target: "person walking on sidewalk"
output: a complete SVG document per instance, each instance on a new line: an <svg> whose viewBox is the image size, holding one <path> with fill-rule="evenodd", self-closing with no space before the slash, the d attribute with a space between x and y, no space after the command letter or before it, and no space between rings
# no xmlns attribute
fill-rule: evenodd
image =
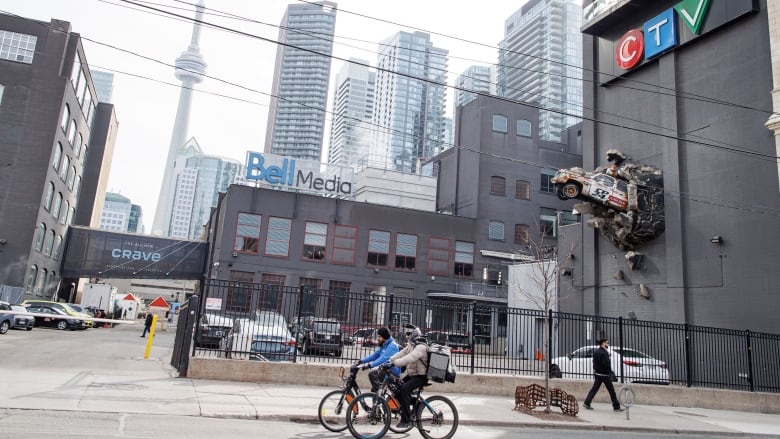
<svg viewBox="0 0 780 439"><path fill-rule="evenodd" d="M363 370L376 367L385 363L395 354L399 352L399 348L386 326L378 329L377 334L377 341L379 345L378 349L373 353L357 361L357 365L362 365ZM377 392L383 380L383 376L379 375L378 370L370 371L368 376L371 383L371 391L375 393ZM401 377L401 370L398 366L389 370L397 377Z"/></svg>
<svg viewBox="0 0 780 439"><path fill-rule="evenodd" d="M146 336L146 334L150 332L153 321L153 316L151 312L149 311L148 310L145 319L144 328L143 332L141 336L142 338Z"/></svg>
<svg viewBox="0 0 780 439"><path fill-rule="evenodd" d="M607 390L610 396L614 411L619 412L624 411L617 398L614 388L612 378L614 374L611 367L610 355L607 349L609 342L607 339L600 339L598 348L594 350L593 357L594 383L587 396L583 404L586 409L592 410L591 402L603 383Z"/></svg>

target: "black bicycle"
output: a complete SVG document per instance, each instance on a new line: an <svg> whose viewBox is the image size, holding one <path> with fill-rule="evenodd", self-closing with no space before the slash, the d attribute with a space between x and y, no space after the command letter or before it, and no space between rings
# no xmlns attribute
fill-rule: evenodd
<svg viewBox="0 0 780 439"><path fill-rule="evenodd" d="M456 407L448 398L438 395L431 396L427 398L422 398L422 389L415 390L412 394L413 400L410 427L401 431L396 430L393 419L399 417L400 409L395 398L389 399L382 396L388 392L397 391L400 384L390 373L384 373L383 383L378 393L363 393L352 400L347 408L346 423L353 436L359 439L378 439L382 437L390 430L396 432L406 432L416 427L422 436L427 439L449 439L454 435L458 427L459 417ZM391 408L391 403L396 403L396 409ZM427 382L424 387L430 386Z"/></svg>
<svg viewBox="0 0 780 439"><path fill-rule="evenodd" d="M339 375L343 382L341 389L332 391L325 395L319 404L318 413L318 419L322 426L333 432L340 432L347 429L347 408L354 400L362 395L361 391L356 379L359 367L354 365L350 367L350 372L345 378L345 368L340 366ZM383 384L377 393L383 396L390 411L390 422L398 422L400 415L400 407L393 393L394 388L391 380L383 380ZM392 432L403 433L410 431L412 427L401 429L396 429L394 424L389 427ZM379 369L380 374L385 372ZM369 408L365 405L364 409Z"/></svg>

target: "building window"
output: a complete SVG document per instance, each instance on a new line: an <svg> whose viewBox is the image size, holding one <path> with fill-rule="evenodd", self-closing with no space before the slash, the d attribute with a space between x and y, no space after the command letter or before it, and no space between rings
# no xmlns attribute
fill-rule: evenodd
<svg viewBox="0 0 780 439"><path fill-rule="evenodd" d="M70 160L68 156L67 155L63 155L61 164L60 173L59 175L62 180L62 181L66 181L68 170L69 172L70 164Z"/></svg>
<svg viewBox="0 0 780 439"><path fill-rule="evenodd" d="M8 31L0 30L0 58L7 60L29 64L32 63L37 41L37 37L35 36L12 32Z"/></svg>
<svg viewBox="0 0 780 439"><path fill-rule="evenodd" d="M517 199L530 200L530 182L522 180L516 180L516 189L515 198Z"/></svg>
<svg viewBox="0 0 780 439"><path fill-rule="evenodd" d="M53 204L51 211L51 213L54 218L55 219L59 218L61 206L62 206L63 196L61 192L55 196Z"/></svg>
<svg viewBox="0 0 780 439"><path fill-rule="evenodd" d="M67 103L64 107L62 116L61 121L61 128L64 133L67 129L68 123L70 119L70 109L68 104Z"/></svg>
<svg viewBox="0 0 780 439"><path fill-rule="evenodd" d="M580 216L570 212L562 211L559 213L560 219L560 226L563 226L572 224L576 224L580 222Z"/></svg>
<svg viewBox="0 0 780 439"><path fill-rule="evenodd" d="M75 120L71 120L68 128L67 135L68 140L73 150L77 147L75 143L75 139L77 132L76 122Z"/></svg>
<svg viewBox="0 0 780 439"><path fill-rule="evenodd" d="M34 292L36 296L42 296L42 293L44 289L44 286L47 275L47 271L48 270L44 269L38 274Z"/></svg>
<svg viewBox="0 0 780 439"><path fill-rule="evenodd" d="M54 195L55 188L53 183L49 182L44 205L45 210L50 211Z"/></svg>
<svg viewBox="0 0 780 439"><path fill-rule="evenodd" d="M428 265L428 274L435 275L435 274L446 275L448 274L450 241L448 239L431 237L429 240Z"/></svg>
<svg viewBox="0 0 780 439"><path fill-rule="evenodd" d="M79 76L81 72L81 64L80 57L78 53L76 53L74 59L70 79L75 91L76 87L77 89Z"/></svg>
<svg viewBox="0 0 780 439"><path fill-rule="evenodd" d="M51 256L54 242L55 234L54 230L50 230L46 235L45 240L43 246L43 254L46 256Z"/></svg>
<svg viewBox="0 0 780 439"><path fill-rule="evenodd" d="M401 234L400 232L397 236L397 240L395 262L395 268L401 270L412 271L416 271L417 235Z"/></svg>
<svg viewBox="0 0 780 439"><path fill-rule="evenodd" d="M355 265L357 228L352 226L335 225L334 230L333 253L331 261L332 263L336 264Z"/></svg>
<svg viewBox="0 0 780 439"><path fill-rule="evenodd" d="M282 275L271 274L263 273L261 279L261 294L257 305L258 309L267 310L272 310L280 312L283 300L284 286L286 277Z"/></svg>
<svg viewBox="0 0 780 439"><path fill-rule="evenodd" d="M73 149L75 153L77 158L79 158L81 154L81 151L83 139L81 133L77 133L75 142L73 145Z"/></svg>
<svg viewBox="0 0 780 439"><path fill-rule="evenodd" d="M60 220L60 224L65 225L67 221L67 218L70 206L68 201L64 200L61 210Z"/></svg>
<svg viewBox="0 0 780 439"><path fill-rule="evenodd" d="M366 324L378 324L382 322L384 318L385 303L383 299L386 295L386 287L377 285L367 285L364 289L365 295L361 305L361 323Z"/></svg>
<svg viewBox="0 0 780 439"><path fill-rule="evenodd" d="M270 217L269 219L266 243L265 254L273 256L288 257L291 232L291 219L284 218Z"/></svg>
<svg viewBox="0 0 780 439"><path fill-rule="evenodd" d="M5 88L1 83L0 85L0 105L2 105L2 101L4 93L4 88Z"/></svg>
<svg viewBox="0 0 780 439"><path fill-rule="evenodd" d="M546 169L541 169L541 192L554 193L555 189L554 185L551 181L557 171Z"/></svg>
<svg viewBox="0 0 780 439"><path fill-rule="evenodd" d="M496 132L507 133L508 131L508 120L506 116L500 115L493 115L492 120L492 130Z"/></svg>
<svg viewBox="0 0 780 439"><path fill-rule="evenodd" d="M231 270L229 274L229 284L227 293L226 308L226 312L244 313L248 313L250 309L252 294L252 285L254 274L253 272L236 271Z"/></svg>
<svg viewBox="0 0 780 439"><path fill-rule="evenodd" d="M557 213L555 209L540 207L540 230L544 237L548 237L555 238L557 235Z"/></svg>
<svg viewBox="0 0 780 439"><path fill-rule="evenodd" d="M454 273L456 276L467 277L473 277L474 255L474 250L475 246L474 243L456 241Z"/></svg>
<svg viewBox="0 0 780 439"><path fill-rule="evenodd" d="M46 296L50 296L55 292L51 290L57 285L54 282L56 274L54 271L50 271L48 274L45 285L45 289L44 292Z"/></svg>
<svg viewBox="0 0 780 439"><path fill-rule="evenodd" d="M301 299L301 303L300 316L312 316L316 315L318 294L322 287L322 279L307 278L301 277L299 283L302 288L303 295Z"/></svg>
<svg viewBox="0 0 780 439"><path fill-rule="evenodd" d="M498 196L506 196L506 186L504 177L496 176L491 176L491 183L490 194Z"/></svg>
<svg viewBox="0 0 780 439"><path fill-rule="evenodd" d="M37 280L38 268L36 265L32 265L29 270L28 275L28 276L25 288L28 293L32 293L33 288Z"/></svg>
<svg viewBox="0 0 780 439"><path fill-rule="evenodd" d="M347 321L347 312L349 308L349 292L351 288L351 282L341 281L330 281L330 293L327 300L327 317L343 321Z"/></svg>
<svg viewBox="0 0 780 439"><path fill-rule="evenodd" d="M524 224L515 224L514 243L519 244L525 245L529 243L529 226Z"/></svg>
<svg viewBox="0 0 780 439"><path fill-rule="evenodd" d="M61 142L57 142L57 145L54 151L52 163L52 166L55 171L59 171L60 162L62 157L63 148Z"/></svg>
<svg viewBox="0 0 780 439"><path fill-rule="evenodd" d="M46 225L42 221L38 227L34 244L34 249L40 252L42 248L44 239L47 229Z"/></svg>
<svg viewBox="0 0 780 439"><path fill-rule="evenodd" d="M77 172L75 166L71 166L70 171L67 178L67 183L68 189L72 191L74 186L75 179L76 173Z"/></svg>
<svg viewBox="0 0 780 439"><path fill-rule="evenodd" d="M389 248L390 232L385 231L369 230L369 236L368 251L367 264L371 266L386 267L388 262Z"/></svg>
<svg viewBox="0 0 780 439"><path fill-rule="evenodd" d="M532 137L532 125L530 121L521 119L517 121L517 135L524 137Z"/></svg>
<svg viewBox="0 0 780 439"><path fill-rule="evenodd" d="M80 176L79 175L76 179L75 190L74 194L76 198L78 198L80 194L80 192L82 185L82 177Z"/></svg>
<svg viewBox="0 0 780 439"><path fill-rule="evenodd" d="M75 207L71 207L70 212L68 219L68 225L72 225L73 219L75 216Z"/></svg>
<svg viewBox="0 0 780 439"><path fill-rule="evenodd" d="M235 242L233 250L239 252L244 253L257 254L259 251L259 245L260 227L262 216L248 213L238 213Z"/></svg>
<svg viewBox="0 0 780 439"><path fill-rule="evenodd" d="M490 221L489 223L488 238L492 240L497 240L504 241L504 223L500 221Z"/></svg>
<svg viewBox="0 0 780 439"><path fill-rule="evenodd" d="M322 261L324 262L326 254L326 242L328 225L323 223L306 222L305 229L303 255L303 259Z"/></svg>
<svg viewBox="0 0 780 439"><path fill-rule="evenodd" d="M63 239L61 236L57 236L53 247L52 256L53 259L58 260L60 256L60 253Z"/></svg>

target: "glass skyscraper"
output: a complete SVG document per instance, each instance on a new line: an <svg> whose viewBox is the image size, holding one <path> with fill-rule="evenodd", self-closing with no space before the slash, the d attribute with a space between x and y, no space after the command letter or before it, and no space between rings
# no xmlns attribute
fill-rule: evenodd
<svg viewBox="0 0 780 439"><path fill-rule="evenodd" d="M264 150L269 153L297 158L320 161L322 152L325 113L326 109L336 12L336 2L321 1L314 4L292 4L288 6L280 26L279 41L287 45L278 45Z"/></svg>
<svg viewBox="0 0 780 439"><path fill-rule="evenodd" d="M356 168L360 158L367 154L373 130L370 124L373 110L376 73L367 67L368 61L353 60L357 63L346 63L338 73L336 79L336 89L334 95L333 112L328 163Z"/></svg>
<svg viewBox="0 0 780 439"><path fill-rule="evenodd" d="M455 79L455 86L459 88L455 90L454 108L465 105L477 98L476 92L490 94L496 94L495 73L495 69L489 66L471 65ZM471 90L472 92L464 90Z"/></svg>
<svg viewBox="0 0 780 439"><path fill-rule="evenodd" d="M411 173L421 173L421 163L444 150L446 85L447 75L448 51L433 46L429 34L421 32L399 32L379 44L376 89L373 116L374 132L368 159L369 166Z"/></svg>
<svg viewBox="0 0 780 439"><path fill-rule="evenodd" d="M561 142L561 132L566 128L579 122L582 115L582 35L580 29L582 22L582 9L580 0L531 0L505 21L505 37L499 44L498 95L540 106L539 136L541 140Z"/></svg>

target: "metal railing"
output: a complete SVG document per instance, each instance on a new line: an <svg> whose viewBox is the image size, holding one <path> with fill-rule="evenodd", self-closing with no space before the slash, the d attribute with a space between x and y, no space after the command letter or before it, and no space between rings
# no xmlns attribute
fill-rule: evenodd
<svg viewBox="0 0 780 439"><path fill-rule="evenodd" d="M375 348L375 329L386 325L398 343L405 344L402 327L406 322L416 325L433 340L453 347L453 361L461 373L484 373L539 376L550 372L544 359L550 359L566 378L590 379L592 375L592 350L600 338L610 338L613 368L620 382L639 382L771 392L780 392L780 369L776 366L780 353L780 335L678 324L593 316L480 304L474 301L434 301L387 295L365 294L309 288L210 280L203 286L201 303L195 315L185 323L181 317L188 312L181 311L176 343L189 343L181 333L187 325L194 328L192 354L201 357L254 359L278 361L347 363L369 355Z"/></svg>

